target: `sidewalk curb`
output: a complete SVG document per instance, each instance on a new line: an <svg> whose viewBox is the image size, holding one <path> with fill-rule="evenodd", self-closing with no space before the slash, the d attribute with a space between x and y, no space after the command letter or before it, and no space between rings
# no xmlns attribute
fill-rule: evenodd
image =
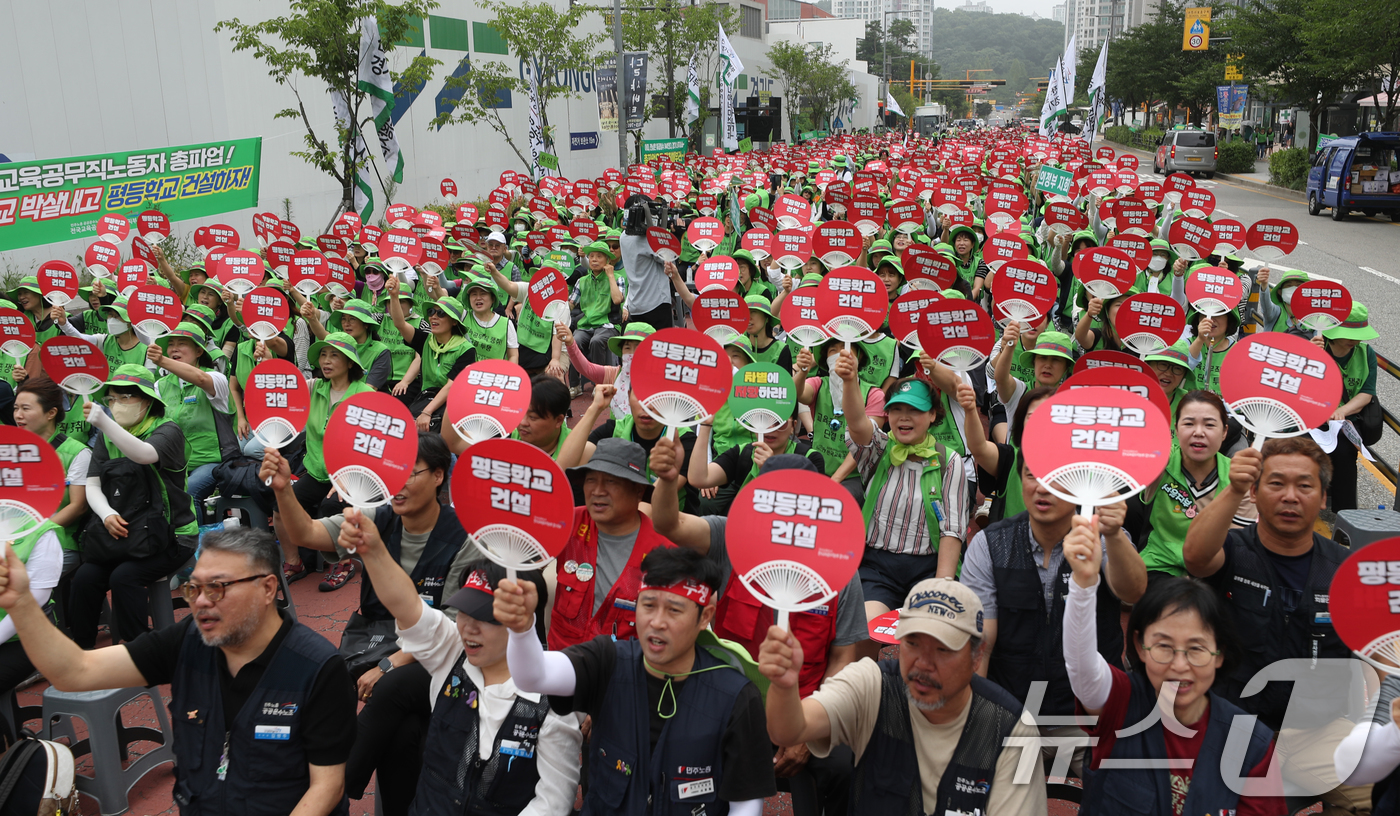
<svg viewBox="0 0 1400 816"><path fill-rule="evenodd" d="M1304 192L1273 185L1234 175L1216 172L1214 179L1225 181L1258 191L1266 192L1293 199L1306 205L1307 198ZM1153 160L1154 154L1139 148L1121 143L1104 140L1106 144L1111 144L1128 151L1138 154L1140 158L1146 157L1149 163Z"/></svg>

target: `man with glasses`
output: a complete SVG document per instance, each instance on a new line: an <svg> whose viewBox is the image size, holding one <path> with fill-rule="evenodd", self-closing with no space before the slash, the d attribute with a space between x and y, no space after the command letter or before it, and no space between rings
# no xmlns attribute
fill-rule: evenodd
<svg viewBox="0 0 1400 816"><path fill-rule="evenodd" d="M184 812L260 812L316 815L348 813L344 789L345 764L355 733L353 685L333 645L312 629L282 616L276 601L281 555L268 532L240 528L207 535L190 581L182 587L192 613L184 620L123 645L85 652L52 625L28 590L29 579L22 561L9 549L0 572L0 601L35 667L59 690L76 691L170 684L175 768L174 797Z"/></svg>

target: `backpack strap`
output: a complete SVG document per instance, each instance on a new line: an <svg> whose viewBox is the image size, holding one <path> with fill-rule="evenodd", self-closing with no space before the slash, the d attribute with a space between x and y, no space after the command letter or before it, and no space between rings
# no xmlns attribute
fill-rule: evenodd
<svg viewBox="0 0 1400 816"><path fill-rule="evenodd" d="M39 740L26 738L18 741L6 751L0 764L0 807L4 806L15 788L23 776L33 756L40 750L41 744Z"/></svg>

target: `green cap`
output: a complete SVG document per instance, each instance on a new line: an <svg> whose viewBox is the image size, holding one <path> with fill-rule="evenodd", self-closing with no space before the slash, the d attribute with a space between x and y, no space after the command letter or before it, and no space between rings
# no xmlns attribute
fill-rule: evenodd
<svg viewBox="0 0 1400 816"><path fill-rule="evenodd" d="M1368 308L1360 302L1354 302L1352 309L1346 321L1338 326L1323 332L1325 338L1331 340L1351 340L1366 341L1373 340L1379 337L1378 332L1370 326Z"/></svg>
<svg viewBox="0 0 1400 816"><path fill-rule="evenodd" d="M327 322L328 328L333 332L344 332L341 321L343 316L349 316L358 320L365 324L372 338L377 334L378 324L374 319L373 307L367 301L352 298L346 301L341 308L333 311Z"/></svg>
<svg viewBox="0 0 1400 816"><path fill-rule="evenodd" d="M759 312L769 317L771 322L775 317L772 311L772 303L768 298L761 295L747 295L744 300L749 307L751 312Z"/></svg>
<svg viewBox="0 0 1400 816"><path fill-rule="evenodd" d="M171 339L180 338L191 340L208 360L208 365L212 367L216 359L223 358L223 353L212 351L207 348L207 338L199 325L192 322L180 322L173 331L155 341L162 351L168 354L168 345Z"/></svg>
<svg viewBox="0 0 1400 816"><path fill-rule="evenodd" d="M1075 362L1072 352L1074 340L1068 335L1058 331L1043 331L1038 335L1034 347L1023 351L1017 359L1018 364L1030 366L1034 364L1034 356L1043 356L1060 357L1071 363Z"/></svg>
<svg viewBox="0 0 1400 816"><path fill-rule="evenodd" d="M21 278L10 292L11 299L15 299L15 295L20 291L25 290L33 292L42 296L42 291L39 286L37 276L32 275Z"/></svg>
<svg viewBox="0 0 1400 816"><path fill-rule="evenodd" d="M466 308L462 303L451 297L443 297L430 303L429 308L436 308L442 311L450 318L465 328L466 326L467 313Z"/></svg>
<svg viewBox="0 0 1400 816"><path fill-rule="evenodd" d="M906 380L898 385L894 392L885 403L887 409L895 404L906 404L917 410L924 411L931 411L934 405L932 393L927 383L919 380Z"/></svg>
<svg viewBox="0 0 1400 816"><path fill-rule="evenodd" d="M643 322L632 322L626 324L622 334L614 336L608 340L609 351L615 355L622 356L621 345L623 341L641 341L656 331L651 325Z"/></svg>
<svg viewBox="0 0 1400 816"><path fill-rule="evenodd" d="M617 257L610 247L603 241L599 240L588 244L583 249L584 254L595 252L599 252L603 254L612 261L616 261Z"/></svg>
<svg viewBox="0 0 1400 816"><path fill-rule="evenodd" d="M748 358L750 362L756 362L752 345L746 335L739 335L725 344L725 348L733 347L738 348L743 351Z"/></svg>
<svg viewBox="0 0 1400 816"><path fill-rule="evenodd" d="M1160 361L1174 364L1191 371L1189 345L1184 338L1172 345L1157 352L1149 354L1143 356L1144 362Z"/></svg>
<svg viewBox="0 0 1400 816"><path fill-rule="evenodd" d="M353 337L346 332L336 331L327 334L325 338L312 344L308 352L308 361L313 366L318 366L321 351L328 348L338 351L363 370L364 366L358 355L358 347Z"/></svg>
<svg viewBox="0 0 1400 816"><path fill-rule="evenodd" d="M157 390L153 373L142 364L124 364L109 374L109 378L93 395L94 402L104 402L109 387L134 387L153 400L152 410L164 415L164 405Z"/></svg>

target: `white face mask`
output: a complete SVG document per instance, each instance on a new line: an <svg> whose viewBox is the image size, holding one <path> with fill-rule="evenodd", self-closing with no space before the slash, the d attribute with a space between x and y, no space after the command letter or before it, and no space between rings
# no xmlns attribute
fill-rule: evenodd
<svg viewBox="0 0 1400 816"><path fill-rule="evenodd" d="M125 429L133 427L144 419L148 406L146 402L124 403L119 402L111 405L112 416L119 426Z"/></svg>
<svg viewBox="0 0 1400 816"><path fill-rule="evenodd" d="M1160 271L1165 268L1167 259L1163 257L1154 255L1149 262L1149 269L1156 271Z"/></svg>
<svg viewBox="0 0 1400 816"><path fill-rule="evenodd" d="M129 324L119 318L109 317L106 321L108 334L113 335L118 335L124 333L129 328Z"/></svg>
<svg viewBox="0 0 1400 816"><path fill-rule="evenodd" d="M838 413L842 412L844 389L844 381L834 373L834 366L839 358L840 350L836 350L829 354L827 360L827 368L830 374L824 381L829 384L833 408Z"/></svg>

